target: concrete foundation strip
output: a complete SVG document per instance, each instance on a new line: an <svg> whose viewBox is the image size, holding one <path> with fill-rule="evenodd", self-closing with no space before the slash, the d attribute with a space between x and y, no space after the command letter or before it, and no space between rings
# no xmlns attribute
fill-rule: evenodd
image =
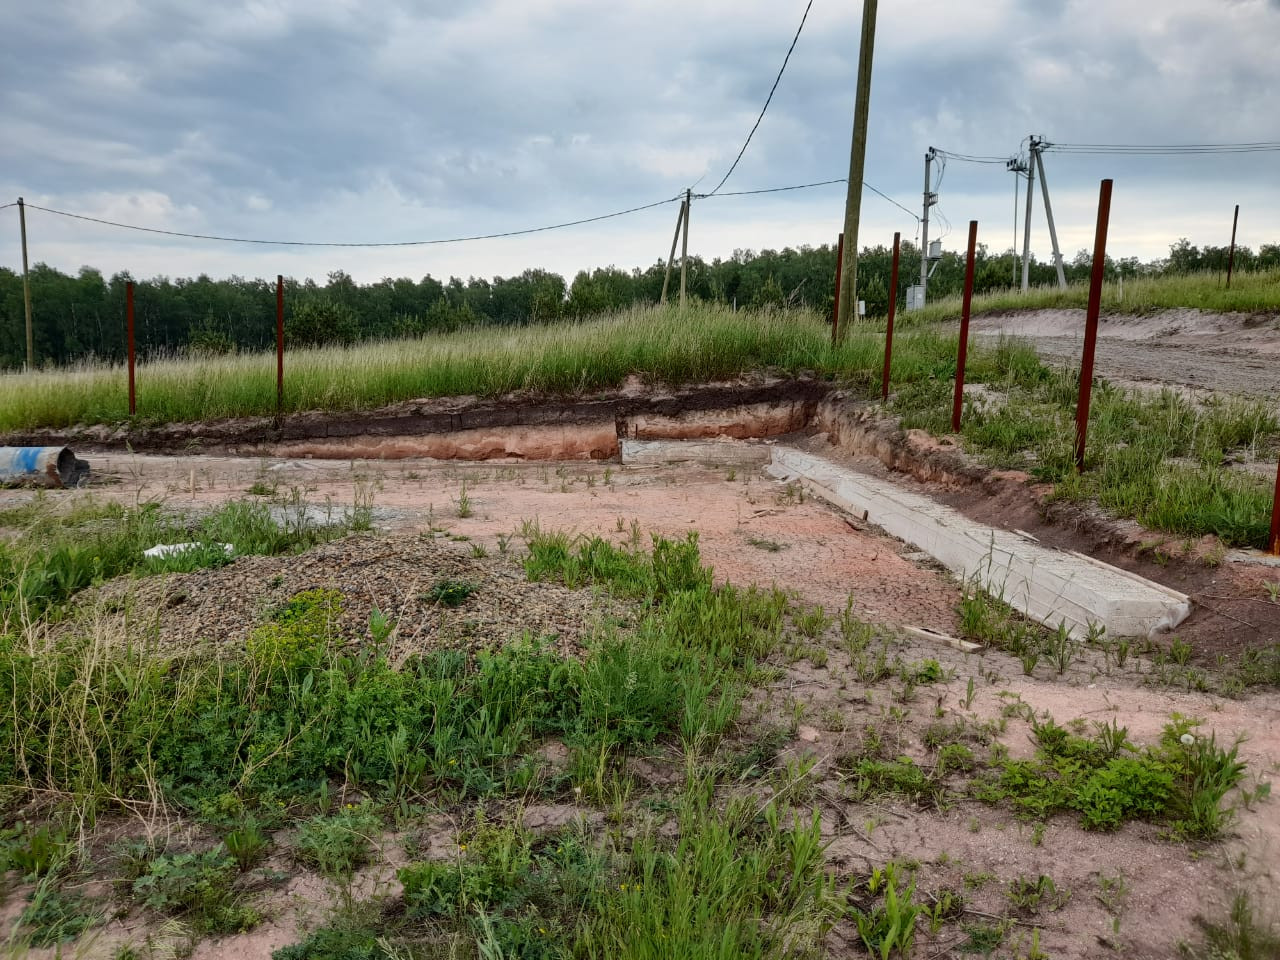
<svg viewBox="0 0 1280 960"><path fill-rule="evenodd" d="M779 445L772 447L772 461L767 471L778 479L803 481L816 495L929 554L964 582L972 582L1031 618L1055 629L1061 624L1078 640L1103 627L1109 636L1146 636L1175 627L1190 614L1191 602L1188 596L1080 553L1048 549L1025 535L974 523L955 510L889 482L874 478L807 452Z"/></svg>

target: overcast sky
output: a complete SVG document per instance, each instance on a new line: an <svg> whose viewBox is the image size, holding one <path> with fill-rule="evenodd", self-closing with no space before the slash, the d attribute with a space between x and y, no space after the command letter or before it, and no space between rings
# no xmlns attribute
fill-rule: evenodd
<svg viewBox="0 0 1280 960"><path fill-rule="evenodd" d="M591 216L669 198L691 185L707 191L724 175L761 108L805 7L804 0L250 0L42 0L0 0L0 203L16 199L91 216L186 232L308 241L409 241L513 230ZM879 11L866 178L877 187L918 212L927 147L1003 157L1032 132L1061 143L1206 143L1280 140L1280 0L884 0ZM160 238L28 212L31 258L71 271L85 264L141 275L323 275L341 267L364 281L386 276L508 275L536 266L567 274L595 265L645 266L666 255L678 207L673 204L615 220L527 237L383 250L277 248ZM1099 178L1115 178L1110 252L1156 258L1181 236L1203 245L1228 242L1232 204L1241 203L1241 243L1280 242L1280 154L1139 159L1047 154L1045 160L1065 255L1091 244ZM771 107L726 191L775 187L847 175L861 6L846 0L817 0ZM841 185L762 197L718 198L694 203L690 250L711 259L734 250L832 242L843 220L844 190ZM952 227L943 244L961 248L968 219L980 220L979 238L998 251L1012 244L1014 178L1002 168L951 162L942 181L940 211ZM914 239L917 220L871 193L865 194L861 243L888 243L895 229ZM0 264L20 266L16 209L0 210ZM1046 257L1050 246L1037 191L1033 249Z"/></svg>

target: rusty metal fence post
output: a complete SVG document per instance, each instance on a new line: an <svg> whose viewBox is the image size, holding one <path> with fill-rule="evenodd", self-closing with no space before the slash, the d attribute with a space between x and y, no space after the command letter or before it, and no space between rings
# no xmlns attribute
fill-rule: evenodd
<svg viewBox="0 0 1280 960"><path fill-rule="evenodd" d="M1106 246L1113 181L1109 178L1101 181L1090 289L1087 309L1076 419L1075 459L1077 470L1083 470L1089 419L1092 383L1100 309L1105 267Z"/></svg>
<svg viewBox="0 0 1280 960"><path fill-rule="evenodd" d="M134 416L136 412L136 391L135 368L136 363L135 342L135 325L134 284L131 280L126 285L126 325L127 347L128 383L128 400L130 416Z"/></svg>
<svg viewBox="0 0 1280 960"><path fill-rule="evenodd" d="M1280 555L1280 462L1278 462L1277 473L1268 546L1269 552L1274 555Z"/></svg>
<svg viewBox="0 0 1280 960"><path fill-rule="evenodd" d="M975 268L976 244L978 221L970 221L961 324L957 358L957 366L952 416L952 432L960 432L967 353L967 346Z"/></svg>
<svg viewBox="0 0 1280 960"><path fill-rule="evenodd" d="M889 390L891 357L900 260L900 232L895 232L894 237L886 335L882 379L882 401L887 401Z"/></svg>
<svg viewBox="0 0 1280 960"><path fill-rule="evenodd" d="M278 274L276 293L276 333L277 355L277 414L282 413L284 397L284 303L283 276Z"/></svg>

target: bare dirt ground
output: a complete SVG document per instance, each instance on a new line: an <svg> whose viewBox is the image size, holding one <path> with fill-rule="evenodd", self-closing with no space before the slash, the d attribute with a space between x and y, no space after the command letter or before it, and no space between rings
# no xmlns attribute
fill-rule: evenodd
<svg viewBox="0 0 1280 960"><path fill-rule="evenodd" d="M1100 322L1096 364L1097 374L1117 382L1150 386L1166 385L1262 398L1280 405L1280 316L1202 313L1196 310L1169 310L1150 316L1103 316ZM971 329L979 336L1014 335L1031 341L1045 359L1079 365L1085 321L1084 310L1043 310L974 318Z"/></svg>
<svg viewBox="0 0 1280 960"><path fill-rule="evenodd" d="M762 475L758 467L635 467L594 463L544 464L516 463L456 464L428 461L253 460L213 457L165 457L104 455L93 459L100 485L92 493L127 503L161 501L174 508L199 509L244 496L251 487L306 499L314 513L339 516L363 497L372 497L375 526L388 531L417 532L428 530L473 541L497 555L527 521L545 529L600 536L621 544L637 538L647 547L651 533L673 538L698 533L703 556L723 581L793 588L803 583L806 599L833 609L842 608L851 594L858 614L882 622L915 624L943 631L953 629L957 588L948 578L921 563L905 545L867 531L854 531L842 516Z"/></svg>
<svg viewBox="0 0 1280 960"><path fill-rule="evenodd" d="M945 679L909 690L894 678L863 682L838 631L832 626L815 642L823 653L783 658L776 681L752 696L742 721L787 730L777 765L802 757L813 761L811 802L821 805L829 865L841 876L861 875L891 859L918 862L921 894L964 890L973 921L1007 915L1013 883L1050 876L1059 895L1011 924L995 957L1028 957L1032 927L1041 930L1039 949L1056 960L1110 956L1160 959L1175 955L1177 941L1193 938L1195 914L1221 914L1233 891L1246 886L1266 905L1280 896L1280 813L1275 800L1240 805L1225 840L1207 845L1173 842L1152 825L1130 824L1112 834L1085 831L1074 817L1054 817L1040 832L1005 809L963 799L939 809L892 799L853 799L838 760L859 748L868 729L885 738L887 754L933 764L923 733L932 722L957 723L1005 745L1013 757L1030 755L1028 716L1051 716L1060 724L1117 721L1138 745L1153 743L1174 713L1200 718L1221 743L1240 737L1250 787L1280 774L1280 696L1273 691L1233 699L1161 685L1149 661L1135 653L1122 668L1098 650L1083 647L1060 674L1042 662L1028 677L1018 659L994 650L966 655L943 645L883 632L891 657L938 660ZM854 612L868 621L955 631L960 586L895 540L852 526L844 516L749 467L494 464L461 466L417 461L380 463L95 456L96 489L52 496L98 496L130 503L162 501L170 508L198 510L255 492L333 513L371 502L378 544L429 533L449 564L510 565L519 555L517 532L523 522L644 545L650 533L679 537L697 531L705 560L723 581L779 586L835 616L852 595ZM268 922L249 934L198 944L197 958L262 958L296 938L341 892L313 874L296 871L286 887L274 894ZM215 572L176 579L188 596L176 609L213 614L226 576L242 563L263 581L241 575L239 588L260 600L273 592L272 577L287 572L252 559ZM358 890L395 893L394 868L402 857L395 835L382 839L383 860L358 876ZM916 957L961 957L970 936L953 923L930 937L922 924ZM572 806L525 810L540 825L599 819L600 812ZM829 939L831 957L866 956L852 927L841 924ZM445 857L456 843L456 825L443 818L430 841ZM104 946L137 934L137 917L104 927ZM314 578L344 578L340 562L327 572L314 565ZM0 506L31 495L0 490ZM555 616L571 616L572 604L560 597ZM663 790L660 772L648 788Z"/></svg>

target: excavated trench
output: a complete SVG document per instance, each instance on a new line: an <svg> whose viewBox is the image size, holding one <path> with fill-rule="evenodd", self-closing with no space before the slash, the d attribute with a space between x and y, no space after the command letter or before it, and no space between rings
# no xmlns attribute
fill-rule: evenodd
<svg viewBox="0 0 1280 960"><path fill-rule="evenodd" d="M19 446L69 445L78 449L163 454L281 457L296 459L397 459L566 461L618 459L624 440L660 440L765 439L808 432L826 434L835 448L850 456L873 456L889 468L924 480L966 485L985 479L988 475L919 431L904 432L879 417L876 410L813 378L758 378L669 389L630 381L620 389L579 397L514 394L496 398L460 397L411 401L365 412L308 412L277 417L234 418L192 423L97 425L54 430L14 431L0 436L0 444Z"/></svg>

